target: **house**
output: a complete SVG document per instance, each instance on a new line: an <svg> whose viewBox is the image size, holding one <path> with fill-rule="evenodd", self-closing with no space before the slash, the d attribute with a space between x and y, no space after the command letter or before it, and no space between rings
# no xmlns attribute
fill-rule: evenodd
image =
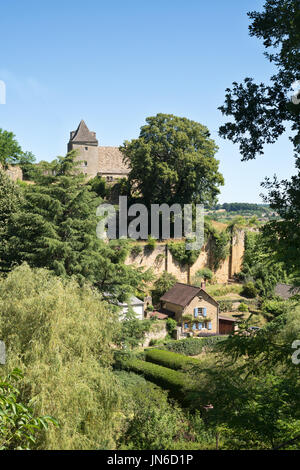
<svg viewBox="0 0 300 470"><path fill-rule="evenodd" d="M136 318L142 320L144 319L144 301L141 300L134 296L131 296L128 302L119 303L119 305L122 309L121 313L121 317L122 317L128 312L128 308L131 307L136 315Z"/></svg>
<svg viewBox="0 0 300 470"><path fill-rule="evenodd" d="M185 334L192 332L197 335L203 336L206 335L214 335L219 334L219 303L202 288L181 283L177 283L160 298L162 311L175 319L182 329L182 333Z"/></svg>
<svg viewBox="0 0 300 470"><path fill-rule="evenodd" d="M181 283L177 283L160 298L161 304L161 311L176 320L181 329L182 334L187 335L191 333L197 336L204 336L224 334L228 334L234 331L235 324L236 320L231 317L224 317L219 315L219 305L217 301L205 291L204 287L193 286Z"/></svg>

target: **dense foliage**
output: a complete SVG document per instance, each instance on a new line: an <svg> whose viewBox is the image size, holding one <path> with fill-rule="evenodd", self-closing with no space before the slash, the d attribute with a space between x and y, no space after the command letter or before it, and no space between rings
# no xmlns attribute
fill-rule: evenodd
<svg viewBox="0 0 300 470"><path fill-rule="evenodd" d="M154 305L158 304L160 299L169 289L175 285L177 281L176 277L172 274L167 272L168 271L164 271L158 279L154 282L152 291L152 296Z"/></svg>
<svg viewBox="0 0 300 470"><path fill-rule="evenodd" d="M65 277L73 276L81 282L88 280L103 293L110 295L111 300L117 298L122 300L142 286L143 279L147 279L147 275L142 274L143 269L126 266L124 262L129 250L128 243L124 241L113 240L108 244L96 237L96 228L98 220L96 216L96 209L101 200L88 184L84 184L84 175L76 173L77 165L74 152L70 152L66 157L58 159L52 166L52 172L45 175L41 174L36 185L26 185L23 191L24 196L18 210L11 214L8 220L5 237L6 248L2 258L5 269L10 269L12 265L21 263L25 261L34 267L45 267L52 270L58 275ZM6 200L5 191L0 194L0 205L2 199Z"/></svg>
<svg viewBox="0 0 300 470"><path fill-rule="evenodd" d="M17 382L23 378L22 374L20 370L14 369L5 377L0 377L0 450L20 450L29 449L36 444L36 437L41 430L47 430L50 423L57 426L56 420L49 416L39 417L34 415L33 411L29 404L22 403L19 398L20 392L17 387Z"/></svg>
<svg viewBox="0 0 300 470"><path fill-rule="evenodd" d="M167 343L163 348L175 353L179 353L188 356L194 356L199 355L204 349L214 347L214 345L220 341L222 341L227 338L224 336L210 336L212 337L194 338L188 338L176 341L172 341Z"/></svg>
<svg viewBox="0 0 300 470"><path fill-rule="evenodd" d="M156 203L160 204L165 203L171 205L175 203L181 204L196 203L213 203L219 192L218 187L224 184L223 176L218 172L219 163L215 158L217 147L206 127L188 119L166 114L159 114L146 119L147 124L141 128L139 139L128 140L120 147L130 168L129 181L131 187L132 195L141 195L144 202L149 208L151 204Z"/></svg>
<svg viewBox="0 0 300 470"><path fill-rule="evenodd" d="M247 283L243 288L243 295L255 297L258 291L261 296L266 297L272 297L274 294L274 289L277 282L283 282L287 281L287 275L282 262L277 262L274 258L274 253L265 237L262 233L254 232L246 232L245 237L245 250L243 260L242 272L239 274L239 278ZM252 283L249 290L249 283Z"/></svg>
<svg viewBox="0 0 300 470"><path fill-rule="evenodd" d="M200 362L196 359L187 357L187 356L168 351L156 349L149 349L145 351L145 357L146 361L150 362L167 367L171 369L177 370L184 369L188 366L193 364L197 364Z"/></svg>
<svg viewBox="0 0 300 470"><path fill-rule="evenodd" d="M300 79L300 9L298 0L267 0L262 11L249 13L252 22L249 28L251 35L263 39L263 43L266 50L265 55L277 68L277 73L270 78L270 84L257 84L250 78L246 78L242 84L234 82L232 90L227 88L225 103L220 109L224 115L233 117L234 121L227 122L219 131L220 135L239 144L243 160L253 159L259 154L263 154L263 146L267 143L273 143L285 132L287 122L291 131L290 139L294 144L296 173L291 179L281 181L275 176L273 180L266 179L262 186L269 191L264 199L278 214L281 220L274 220L264 226L264 232L273 251L274 258L279 262L283 262L288 273L294 276L294 281L299 284L300 280L300 232L299 228L300 212L300 162L299 158L300 144L299 93L295 82ZM293 92L292 99L288 96Z"/></svg>
<svg viewBox="0 0 300 470"><path fill-rule="evenodd" d="M74 281L61 279L44 269L33 270L25 264L15 269L4 279L0 281L0 337L5 341L7 349L7 370L17 367L26 373L20 387L20 400L26 404L30 399L35 416L50 415L57 419L59 427L52 427L45 433L41 432L35 446L41 449L101 449L114 447L120 429L122 417L121 410L122 391L110 370L113 359L111 345L113 336L119 325L116 314L102 301L100 295L86 286L81 287Z"/></svg>

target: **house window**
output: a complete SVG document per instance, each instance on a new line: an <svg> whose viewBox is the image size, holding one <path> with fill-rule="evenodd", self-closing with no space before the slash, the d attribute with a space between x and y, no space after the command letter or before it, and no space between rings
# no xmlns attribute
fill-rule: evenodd
<svg viewBox="0 0 300 470"><path fill-rule="evenodd" d="M199 322L198 324L198 328L200 331L203 327L203 326L202 322Z"/></svg>
<svg viewBox="0 0 300 470"><path fill-rule="evenodd" d="M84 161L84 166L86 166L87 168L88 162L86 161Z"/></svg>
<svg viewBox="0 0 300 470"><path fill-rule="evenodd" d="M88 151L88 147L85 147L84 150L87 151Z"/></svg>
<svg viewBox="0 0 300 470"><path fill-rule="evenodd" d="M197 309L198 311L198 315L201 316L206 317L207 315L207 311L206 307L201 308L203 307Z"/></svg>
<svg viewBox="0 0 300 470"><path fill-rule="evenodd" d="M185 330L186 329L188 329L188 324L186 322L184 325Z"/></svg>
<svg viewBox="0 0 300 470"><path fill-rule="evenodd" d="M208 330L212 330L212 324L210 321L208 324Z"/></svg>
<svg viewBox="0 0 300 470"><path fill-rule="evenodd" d="M107 181L113 181L113 177L112 176L108 176L106 177Z"/></svg>
<svg viewBox="0 0 300 470"><path fill-rule="evenodd" d="M196 323L193 323L192 329L195 330L196 328Z"/></svg>

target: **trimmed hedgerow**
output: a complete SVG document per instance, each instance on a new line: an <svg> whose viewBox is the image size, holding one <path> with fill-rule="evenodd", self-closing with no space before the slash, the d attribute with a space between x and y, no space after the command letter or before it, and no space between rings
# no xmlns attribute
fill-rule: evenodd
<svg viewBox="0 0 300 470"><path fill-rule="evenodd" d="M197 355L201 353L204 347L213 347L217 343L227 338L227 336L210 336L212 337L194 338L189 338L181 340L173 341L166 344L163 349L188 356L193 356Z"/></svg>
<svg viewBox="0 0 300 470"><path fill-rule="evenodd" d="M150 349L145 351L145 357L146 361L154 363L172 369L176 370L183 369L186 365L199 364L199 360L192 358L173 352L164 350L156 349Z"/></svg>
<svg viewBox="0 0 300 470"><path fill-rule="evenodd" d="M187 378L185 374L181 372L170 369L153 363L140 360L133 358L129 358L126 360L118 360L117 364L116 364L119 368L135 372L143 375L147 379L161 387L170 391L170 394L175 398L181 399L183 395L183 389L185 389L187 385Z"/></svg>

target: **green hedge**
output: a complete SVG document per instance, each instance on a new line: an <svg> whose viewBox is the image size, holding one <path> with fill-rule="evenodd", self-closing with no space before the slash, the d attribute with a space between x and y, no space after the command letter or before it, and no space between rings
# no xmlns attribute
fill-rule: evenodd
<svg viewBox="0 0 300 470"><path fill-rule="evenodd" d="M175 353L179 353L188 356L192 356L197 355L201 353L204 347L212 347L217 343L227 338L227 336L210 336L212 337L194 338L189 338L181 340L173 341L169 342L162 348Z"/></svg>
<svg viewBox="0 0 300 470"><path fill-rule="evenodd" d="M165 367L160 366L156 364L132 358L125 360L118 360L116 364L119 368L135 372L143 375L147 379L151 381L165 389L169 390L171 395L175 398L182 400L183 398L183 390L187 384L187 378L185 374Z"/></svg>
<svg viewBox="0 0 300 470"><path fill-rule="evenodd" d="M145 351L145 357L146 361L167 367L171 369L177 370L182 369L186 366L192 364L199 364L199 360L192 358L173 352L164 350L156 349L150 349Z"/></svg>

